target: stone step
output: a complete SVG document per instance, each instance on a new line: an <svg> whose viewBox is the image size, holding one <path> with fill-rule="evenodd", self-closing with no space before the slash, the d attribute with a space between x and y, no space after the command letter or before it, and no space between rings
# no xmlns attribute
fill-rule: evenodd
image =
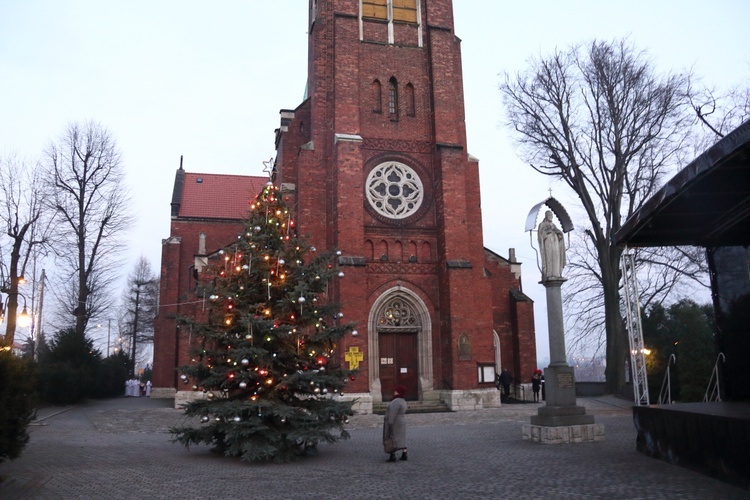
<svg viewBox="0 0 750 500"><path fill-rule="evenodd" d="M442 401L407 401L407 407L408 405L407 413L434 413L451 412L450 408ZM385 414L386 409L388 405L388 402L383 402L379 403L373 403L373 413L381 415Z"/></svg>

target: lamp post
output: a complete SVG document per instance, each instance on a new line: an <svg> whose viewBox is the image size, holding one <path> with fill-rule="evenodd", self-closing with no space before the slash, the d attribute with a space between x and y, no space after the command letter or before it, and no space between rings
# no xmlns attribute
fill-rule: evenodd
<svg viewBox="0 0 750 500"><path fill-rule="evenodd" d="M13 346L13 340L16 327L25 328L30 326L32 318L30 313L27 308L26 297L18 291L11 293L7 293L4 301L0 297L0 323L6 322L6 333L3 344L6 350L12 350ZM21 313L16 315L8 314L12 311L17 311L18 301L19 295L23 300L23 307Z"/></svg>
<svg viewBox="0 0 750 500"><path fill-rule="evenodd" d="M134 316L133 326L132 341L131 349L132 361L131 359L132 367L132 375L134 379L136 375L135 367L136 369L136 345L138 326L139 307L140 287L147 282L137 281L135 282L136 288L136 294Z"/></svg>

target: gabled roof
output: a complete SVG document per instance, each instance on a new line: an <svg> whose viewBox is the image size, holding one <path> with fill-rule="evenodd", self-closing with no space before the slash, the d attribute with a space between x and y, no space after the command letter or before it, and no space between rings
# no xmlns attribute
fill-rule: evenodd
<svg viewBox="0 0 750 500"><path fill-rule="evenodd" d="M247 219L249 202L259 194L268 181L268 176L251 176L216 174L190 173L178 170L175 185L175 192L173 196L173 215L184 218ZM177 199L179 204L174 214L174 203Z"/></svg>

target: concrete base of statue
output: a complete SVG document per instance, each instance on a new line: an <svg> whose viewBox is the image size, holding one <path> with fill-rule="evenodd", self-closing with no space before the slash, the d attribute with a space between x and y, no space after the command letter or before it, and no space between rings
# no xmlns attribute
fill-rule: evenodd
<svg viewBox="0 0 750 500"><path fill-rule="evenodd" d="M547 367L544 371L546 395L546 405L537 410L538 415L530 417L530 425L524 425L522 428L523 440L545 444L559 444L603 441L605 434L603 424L595 424L593 415L587 415L585 407L576 404L574 368L567 365Z"/></svg>
<svg viewBox="0 0 750 500"><path fill-rule="evenodd" d="M577 406L576 402L574 368L570 366L550 366L544 369L546 397L546 405L538 409L538 415L530 417L532 425L549 426L578 425L595 423L593 415L586 415L586 408L582 406Z"/></svg>
<svg viewBox="0 0 750 500"><path fill-rule="evenodd" d="M551 427L525 424L522 428L523 440L543 444L561 444L580 443L604 441L605 437L604 424L591 424L583 425L572 425Z"/></svg>

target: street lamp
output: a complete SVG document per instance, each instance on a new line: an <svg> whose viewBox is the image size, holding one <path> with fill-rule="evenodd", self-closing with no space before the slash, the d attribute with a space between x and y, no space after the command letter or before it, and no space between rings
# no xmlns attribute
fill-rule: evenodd
<svg viewBox="0 0 750 500"><path fill-rule="evenodd" d="M4 301L0 297L0 325L4 322L11 296L20 296L23 300L23 308L21 313L16 315L15 321L11 321L11 318L8 318L9 322L9 326L14 332L16 327L27 328L31 323L32 319L27 307L25 296L19 292L15 292L11 293L8 293ZM4 349L11 350L13 342L11 341L6 344ZM5 335L2 337L4 342L8 340Z"/></svg>
<svg viewBox="0 0 750 500"><path fill-rule="evenodd" d="M26 299L24 295L18 292L13 294L21 297L24 301L23 308L21 313L17 315L16 320L16 325L22 328L30 326L32 317L27 308ZM10 298L11 294L8 294L6 297L4 303L0 298L0 323L3 323L5 320L6 311L8 310L8 302Z"/></svg>

